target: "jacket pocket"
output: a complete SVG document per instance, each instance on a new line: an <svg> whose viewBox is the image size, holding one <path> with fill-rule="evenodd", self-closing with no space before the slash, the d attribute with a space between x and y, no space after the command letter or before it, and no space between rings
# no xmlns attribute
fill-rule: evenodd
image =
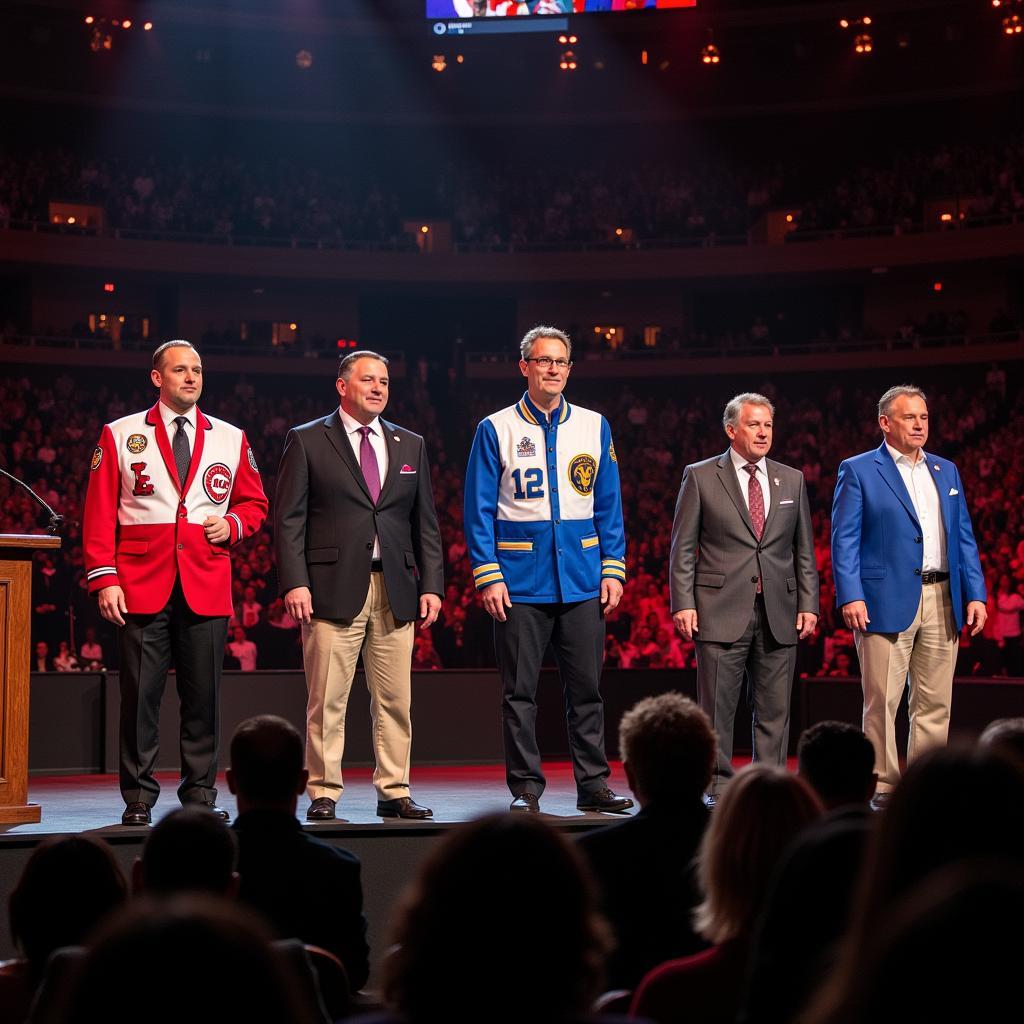
<svg viewBox="0 0 1024 1024"><path fill-rule="evenodd" d="M496 542L496 546L499 551L504 551L508 552L512 551L533 552L534 545L532 540L501 540Z"/></svg>
<svg viewBox="0 0 1024 1024"><path fill-rule="evenodd" d="M885 566L862 566L860 573L861 579L885 579L887 571Z"/></svg>
<svg viewBox="0 0 1024 1024"><path fill-rule="evenodd" d="M725 574L713 572L695 572L695 585L716 588L723 588L725 581Z"/></svg>
<svg viewBox="0 0 1024 1024"><path fill-rule="evenodd" d="M148 541L142 540L130 540L122 540L117 546L116 551L117 555L143 555L147 553L149 545Z"/></svg>
<svg viewBox="0 0 1024 1024"><path fill-rule="evenodd" d="M310 564L324 564L336 562L338 560L339 550L337 547L326 547L310 549L306 552L306 561Z"/></svg>
<svg viewBox="0 0 1024 1024"><path fill-rule="evenodd" d="M786 579L786 586L788 592L793 592L797 590L797 582L795 577L791 577Z"/></svg>
<svg viewBox="0 0 1024 1024"><path fill-rule="evenodd" d="M584 551L592 549L599 548L600 542L600 538L596 535L585 536L580 539L581 546Z"/></svg>

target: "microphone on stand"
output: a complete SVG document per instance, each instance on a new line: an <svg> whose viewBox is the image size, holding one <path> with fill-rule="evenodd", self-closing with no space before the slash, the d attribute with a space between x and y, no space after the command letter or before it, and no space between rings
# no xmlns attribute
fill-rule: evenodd
<svg viewBox="0 0 1024 1024"><path fill-rule="evenodd" d="M65 524L65 517L55 512L43 498L39 495L26 483L0 467L0 474L22 488L49 514L50 520L48 527L48 532L53 535L58 534Z"/></svg>

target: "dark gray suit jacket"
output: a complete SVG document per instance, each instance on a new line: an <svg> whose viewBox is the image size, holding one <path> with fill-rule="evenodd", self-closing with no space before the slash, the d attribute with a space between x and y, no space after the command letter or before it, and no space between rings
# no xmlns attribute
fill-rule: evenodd
<svg viewBox="0 0 1024 1024"><path fill-rule="evenodd" d="M797 643L796 617L799 611L819 614L819 592L809 502L801 471L766 459L770 491L770 506L761 541L756 538L728 449L724 455L686 466L676 506L670 560L671 611L695 608L698 614L698 640L730 644L740 638L749 623L759 575L762 581L765 607L772 635L779 644L789 645Z"/></svg>
<svg viewBox="0 0 1024 1024"><path fill-rule="evenodd" d="M402 622L418 618L418 596L426 592L443 596L443 553L423 437L381 419L388 455L388 469L377 504L373 503L355 454L336 410L326 417L291 429L287 436L278 475L275 504L275 546L281 595L296 587L310 587L314 617L349 622L361 611L368 591L374 536L378 536L385 583L393 614Z"/></svg>

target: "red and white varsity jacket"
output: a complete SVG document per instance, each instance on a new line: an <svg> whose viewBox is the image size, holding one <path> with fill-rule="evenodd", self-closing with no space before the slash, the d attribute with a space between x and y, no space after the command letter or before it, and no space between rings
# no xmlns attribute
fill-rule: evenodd
<svg viewBox="0 0 1024 1024"><path fill-rule="evenodd" d="M116 584L123 588L128 613L153 614L164 609L178 576L190 610L201 615L230 615L232 611L231 571L228 545L210 545L202 525L209 515L223 516L232 528L229 546L258 531L267 516L268 506L253 453L242 430L221 420L207 417L196 408L196 432L189 473L183 489L180 485L170 442L157 402L150 410L130 415L104 426L98 445L93 451L83 526L84 555L90 593Z"/></svg>

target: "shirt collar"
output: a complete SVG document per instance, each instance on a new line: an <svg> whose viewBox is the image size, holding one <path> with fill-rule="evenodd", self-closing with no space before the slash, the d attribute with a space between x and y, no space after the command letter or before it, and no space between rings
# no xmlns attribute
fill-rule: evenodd
<svg viewBox="0 0 1024 1024"><path fill-rule="evenodd" d="M539 409L531 399L527 390L523 395L519 405L520 413L526 421L546 426L549 422L548 414ZM552 414L552 422L561 423L568 419L569 407L563 395L560 395L559 405Z"/></svg>
<svg viewBox="0 0 1024 1024"><path fill-rule="evenodd" d="M890 456L897 465L903 464L912 469L917 468L917 466L927 461L927 457L922 449L920 455L916 463L911 461L910 457L905 455L897 450L886 442L885 446Z"/></svg>
<svg viewBox="0 0 1024 1024"><path fill-rule="evenodd" d="M158 403L161 416L166 428L170 429L178 416L184 416L188 424L192 429L194 433L196 429L196 416L197 408L194 404L191 409L186 413L177 413L161 401Z"/></svg>
<svg viewBox="0 0 1024 1024"><path fill-rule="evenodd" d="M339 416L346 433L351 434L360 430L364 425L347 413L339 406ZM365 425L370 427L372 432L380 436L384 436L380 424L380 419L377 415L370 423Z"/></svg>
<svg viewBox="0 0 1024 1024"><path fill-rule="evenodd" d="M729 447L730 455L734 466L736 470L741 470L750 463L740 455L732 446ZM757 467L757 471L767 477L766 461L766 457L763 456L754 463Z"/></svg>

